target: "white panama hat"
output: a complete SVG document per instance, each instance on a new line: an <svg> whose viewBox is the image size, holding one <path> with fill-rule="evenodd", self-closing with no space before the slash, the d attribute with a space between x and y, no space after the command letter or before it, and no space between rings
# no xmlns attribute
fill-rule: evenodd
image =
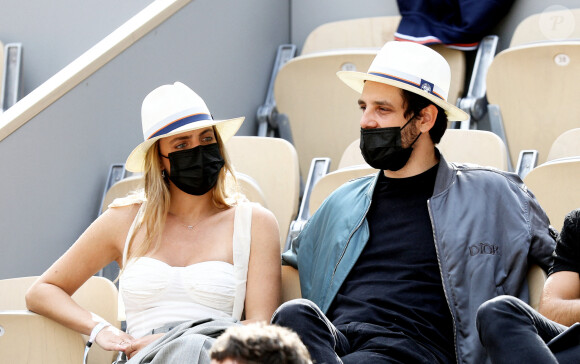
<svg viewBox="0 0 580 364"><path fill-rule="evenodd" d="M356 91L362 93L364 82L369 81L387 84L396 87L415 93L428 99L445 110L449 121L460 121L468 119L468 114L447 101L451 78L451 74L449 64L440 54L428 47L412 42L389 41L379 51L371 64L367 73L351 71L341 71L337 72L338 77L345 83Z"/></svg>
<svg viewBox="0 0 580 364"><path fill-rule="evenodd" d="M224 120L213 120L208 108L202 98L181 82L176 82L172 85L164 85L157 88L148 94L143 101L141 110L144 141L133 150L126 161L125 169L134 172L143 172L145 156L148 150L158 139L214 125L219 135L224 143L234 135L244 121L244 117Z"/></svg>

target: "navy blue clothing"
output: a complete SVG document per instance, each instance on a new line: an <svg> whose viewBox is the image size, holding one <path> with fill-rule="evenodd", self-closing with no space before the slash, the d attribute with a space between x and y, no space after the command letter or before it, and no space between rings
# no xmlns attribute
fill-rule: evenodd
<svg viewBox="0 0 580 364"><path fill-rule="evenodd" d="M308 350L314 363L319 364L357 364L366 363L373 364L378 363L401 364L435 364L440 363L439 359L425 347L401 332L395 332L377 325L361 322L357 322L341 325L335 327L322 312L316 304L306 299L296 299L284 303L275 312L272 319L272 323L289 328L298 333Z"/></svg>
<svg viewBox="0 0 580 364"><path fill-rule="evenodd" d="M489 35L491 31L508 12L514 0L397 0L399 11L402 17L395 36L396 40L405 40L418 42L424 44L443 44L466 50L475 48L484 36Z"/></svg>
<svg viewBox="0 0 580 364"><path fill-rule="evenodd" d="M402 179L392 179L380 174L367 218L369 224L370 238L359 258L341 287L327 314L332 323L337 327L355 322L362 322L379 326L393 332L401 332L425 347L442 362L455 362L452 319L443 290L428 209L427 200L432 196L438 165L419 175Z"/></svg>

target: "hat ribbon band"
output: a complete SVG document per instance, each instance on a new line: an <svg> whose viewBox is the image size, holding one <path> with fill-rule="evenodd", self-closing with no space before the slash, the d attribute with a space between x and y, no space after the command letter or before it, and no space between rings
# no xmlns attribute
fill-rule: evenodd
<svg viewBox="0 0 580 364"><path fill-rule="evenodd" d="M198 113L200 114L195 114L183 117L174 121L160 129L146 139L150 139L162 135L169 133L176 129L188 124L199 121L206 120L212 120L211 115L204 113Z"/></svg>
<svg viewBox="0 0 580 364"><path fill-rule="evenodd" d="M404 78L399 77L383 73L375 72L369 72L368 74L377 76L390 79L404 83L412 86L427 92L445 101L445 98L433 90L437 87L429 82L421 79L420 84L411 81Z"/></svg>

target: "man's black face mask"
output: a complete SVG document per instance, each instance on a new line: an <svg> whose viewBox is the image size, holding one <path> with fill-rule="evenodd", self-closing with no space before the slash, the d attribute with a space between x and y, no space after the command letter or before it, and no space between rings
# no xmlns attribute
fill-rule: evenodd
<svg viewBox="0 0 580 364"><path fill-rule="evenodd" d="M421 134L418 135L408 148L403 148L401 141L401 131L415 118L414 116L402 127L392 127L369 129L361 129L360 148L364 159L373 168L384 170L397 171L404 167L410 158L412 151L412 146L417 140Z"/></svg>

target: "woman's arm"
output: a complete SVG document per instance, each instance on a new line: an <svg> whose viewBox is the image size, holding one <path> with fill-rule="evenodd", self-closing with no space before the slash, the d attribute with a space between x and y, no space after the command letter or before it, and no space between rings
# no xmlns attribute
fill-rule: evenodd
<svg viewBox="0 0 580 364"><path fill-rule="evenodd" d="M245 306L245 323L257 321L264 321L269 322L273 313L280 303L281 270L280 249L280 239L279 235L278 224L273 214L268 210L259 206L254 206L252 218L252 237L251 250L249 262Z"/></svg>
<svg viewBox="0 0 580 364"><path fill-rule="evenodd" d="M136 205L109 209L90 225L74 244L33 284L26 294L26 302L29 310L50 318L82 334L89 335L94 327L103 319L79 306L70 296L92 276L109 263L120 259L126 235L138 208ZM124 346L119 344L133 340L130 336L113 327L109 326L100 332L96 341L100 346L107 350L124 350Z"/></svg>

